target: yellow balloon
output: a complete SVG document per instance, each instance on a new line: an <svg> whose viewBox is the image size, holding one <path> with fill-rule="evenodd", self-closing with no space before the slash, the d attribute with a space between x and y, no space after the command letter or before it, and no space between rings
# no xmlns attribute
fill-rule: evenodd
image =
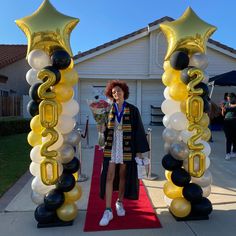
<svg viewBox="0 0 236 236"><path fill-rule="evenodd" d="M58 218L62 220L63 221L71 221L75 219L78 213L77 207L75 203L64 203L61 207L56 210Z"/></svg>
<svg viewBox="0 0 236 236"><path fill-rule="evenodd" d="M174 215L181 218L185 217L189 215L191 211L191 203L184 198L183 197L179 197L174 199L173 199L170 206L170 210L173 214Z"/></svg>
<svg viewBox="0 0 236 236"><path fill-rule="evenodd" d="M31 15L15 21L20 29L24 32L28 40L28 45L27 56L33 49L41 49L44 51L48 52L48 54L52 54L52 52L58 48L64 48L72 57L72 52L70 46L70 34L71 32L79 21L79 19L67 16L59 12L50 4L49 0L45 0L37 10Z"/></svg>
<svg viewBox="0 0 236 236"><path fill-rule="evenodd" d="M165 170L165 176L168 181L171 181L171 177L172 171Z"/></svg>
<svg viewBox="0 0 236 236"><path fill-rule="evenodd" d="M55 91L56 96L56 100L60 102L66 102L70 100L73 96L74 92L72 87L64 83L60 83L55 86L54 86L52 90L53 90L54 93Z"/></svg>
<svg viewBox="0 0 236 236"><path fill-rule="evenodd" d="M80 186L76 184L72 190L68 192L64 192L65 200L66 203L71 203L76 201L80 199L82 195L82 190L81 186Z"/></svg>
<svg viewBox="0 0 236 236"><path fill-rule="evenodd" d="M170 64L170 61L168 60L166 61L164 61L163 66L163 68L165 71L171 69L172 68Z"/></svg>
<svg viewBox="0 0 236 236"><path fill-rule="evenodd" d="M79 75L78 77L78 73L75 69L71 69L69 70L63 70L59 71L61 72L61 79L60 83L64 83L68 85L73 86L77 84L78 83Z"/></svg>
<svg viewBox="0 0 236 236"><path fill-rule="evenodd" d="M160 27L166 37L168 42L168 46L166 55L165 60L168 60L172 53L177 50L188 49L189 56L197 52L205 53L206 49L206 44L209 38L217 28L205 22L198 17L193 10L189 7L180 18L174 21L161 23Z"/></svg>
<svg viewBox="0 0 236 236"><path fill-rule="evenodd" d="M207 127L209 126L210 121L209 117L207 113L203 113L202 117L198 123L200 126Z"/></svg>
<svg viewBox="0 0 236 236"><path fill-rule="evenodd" d="M30 131L27 137L27 140L30 145L34 147L34 146L41 145L42 141L42 136L40 134L33 131Z"/></svg>
<svg viewBox="0 0 236 236"><path fill-rule="evenodd" d="M201 139L205 141L209 141L211 137L211 132L209 128L205 128L203 131L203 133Z"/></svg>
<svg viewBox="0 0 236 236"><path fill-rule="evenodd" d="M180 71L175 70L171 68L167 69L163 74L162 77L162 81L165 86L171 86L173 84L178 82L179 80L180 82L180 75L181 75Z"/></svg>
<svg viewBox="0 0 236 236"><path fill-rule="evenodd" d="M172 99L178 101L182 101L187 99L188 97L187 87L184 83L180 82L172 84L171 83L169 90L169 94Z"/></svg>
<svg viewBox="0 0 236 236"><path fill-rule="evenodd" d="M176 198L177 197L182 197L182 193L183 187L179 187L175 185L170 181L168 181L164 184L163 189L163 190L166 196L172 199Z"/></svg>
<svg viewBox="0 0 236 236"><path fill-rule="evenodd" d="M37 115L33 117L30 122L30 126L33 132L34 131L36 133L41 134L41 133L43 129L43 128L40 122L40 118L39 115Z"/></svg>

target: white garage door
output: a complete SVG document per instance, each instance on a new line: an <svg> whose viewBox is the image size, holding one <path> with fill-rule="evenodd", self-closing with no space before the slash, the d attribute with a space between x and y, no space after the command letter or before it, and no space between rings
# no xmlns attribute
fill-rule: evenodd
<svg viewBox="0 0 236 236"><path fill-rule="evenodd" d="M86 79L86 80L81 79L78 86L79 86L79 91L78 98L80 106L79 117L79 123L82 124L86 124L87 118L88 115L89 117L89 124L95 124L95 121L89 108L87 103L87 99L94 99L94 97L100 93L105 87L106 86L107 80L90 80ZM129 87L130 92L130 96L128 100L127 101L135 105L136 105L136 81L130 80L128 80L127 83Z"/></svg>
<svg viewBox="0 0 236 236"><path fill-rule="evenodd" d="M162 84L161 80L151 80L147 81L143 81L142 84L142 115L143 123L145 124L149 124L151 120L151 105L160 107L164 99L163 93L164 91L165 86Z"/></svg>

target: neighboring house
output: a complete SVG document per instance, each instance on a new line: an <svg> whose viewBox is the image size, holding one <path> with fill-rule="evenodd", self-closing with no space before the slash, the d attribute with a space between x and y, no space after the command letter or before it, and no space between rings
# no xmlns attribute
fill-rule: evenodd
<svg viewBox="0 0 236 236"><path fill-rule="evenodd" d="M149 124L151 119L151 105L160 107L164 99L163 92L165 87L162 83L161 79L163 72L163 62L167 47L167 43L165 37L160 29L159 24L165 21L172 21L173 19L169 17L165 17L151 23L146 27L87 51L74 56L75 63L75 67L79 74L80 79L75 97L78 98L80 106L79 118L78 123L85 124L87 115L89 115L90 123L95 123L87 104L87 99L92 99L97 94L101 93L105 86L108 80L119 79L126 80L130 88L130 96L129 101L137 106L141 112L142 118L145 124ZM209 63L207 70L206 70L210 77L229 71L236 69L236 51L210 38L207 45L207 52ZM223 93L228 88L224 88L220 94L215 87L213 95L213 100L219 101L222 99Z"/></svg>
<svg viewBox="0 0 236 236"><path fill-rule="evenodd" d="M26 95L28 94L29 86L25 78L27 72L30 68L26 59L25 60L26 57L27 45L0 45L0 96L6 96L15 95L19 96Z"/></svg>

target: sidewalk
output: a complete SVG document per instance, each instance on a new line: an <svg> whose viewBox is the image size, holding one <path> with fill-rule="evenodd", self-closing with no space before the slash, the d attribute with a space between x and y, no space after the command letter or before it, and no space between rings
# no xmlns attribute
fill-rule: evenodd
<svg viewBox="0 0 236 236"><path fill-rule="evenodd" d="M31 189L31 177L25 177L27 181L21 181L22 186L17 189L17 195L8 203L0 200L0 236L35 236L42 235L46 236L54 234L59 236L67 234L71 236L78 235L112 235L116 236L120 235L124 236L133 234L136 236L146 235L150 236L159 235L167 236L185 235L189 236L194 235L204 236L217 235L231 236L235 235L236 229L236 225L235 221L236 217L236 158L229 161L224 160L225 152L225 141L223 132L219 131L213 132L214 143L210 143L212 151L210 157L211 163L210 168L213 178L211 194L209 197L213 205L213 211L210 216L210 219L205 221L199 221L177 222L170 214L163 199L164 195L162 189L162 187L165 181L164 170L161 164L163 153L163 147L162 132L165 127L155 126L151 126L152 130L152 169L154 174L158 174L158 180L152 181L145 180L144 183L148 191L154 207L163 227L158 229L132 230L104 231L87 233L83 232L83 228L85 219L93 164L94 149L82 149L82 172L90 177L88 180L80 184L83 190L83 198L77 202L79 212L77 217L74 222L73 226L56 228L49 228L37 229L37 223L34 218L34 211L36 207L32 202L30 197ZM90 145L96 145L97 135L95 126L90 126L89 131ZM82 147L86 146L85 140L83 140ZM13 194L16 186L10 190ZM9 192L5 194L10 196Z"/></svg>

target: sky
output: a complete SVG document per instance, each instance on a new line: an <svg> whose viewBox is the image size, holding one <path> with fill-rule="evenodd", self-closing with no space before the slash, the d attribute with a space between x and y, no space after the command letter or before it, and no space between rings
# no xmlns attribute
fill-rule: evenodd
<svg viewBox="0 0 236 236"><path fill-rule="evenodd" d="M162 17L167 16L178 19L184 12L189 5L201 19L217 27L217 31L213 34L211 38L228 46L236 49L236 0L183 0L134 0L50 0L51 4L60 12L66 15L80 19L80 22L72 32L70 40L73 55L90 49L145 27L150 23ZM36 11L44 0L0 0L1 5L0 24L0 44L27 44L27 39L23 32L15 25L15 20L31 15Z"/></svg>

